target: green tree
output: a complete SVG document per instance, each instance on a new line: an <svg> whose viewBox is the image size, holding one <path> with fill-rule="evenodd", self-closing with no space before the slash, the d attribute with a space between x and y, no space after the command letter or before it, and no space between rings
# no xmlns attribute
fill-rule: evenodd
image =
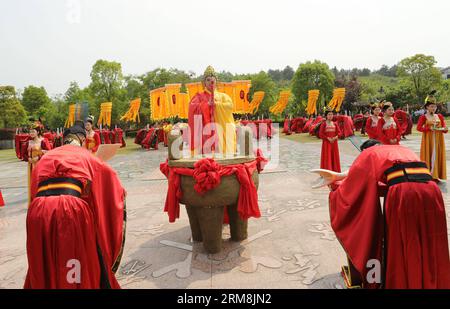
<svg viewBox="0 0 450 309"><path fill-rule="evenodd" d="M26 123L26 112L23 106L17 98L15 88L12 86L0 86L0 110L2 111L0 114L0 127L4 128L15 127L19 126Z"/></svg>
<svg viewBox="0 0 450 309"><path fill-rule="evenodd" d="M89 88L95 102L94 114L97 118L100 110L100 104L104 102L113 102L112 117L112 123L117 123L120 116L125 112L128 107L128 101L126 95L126 91L123 86L124 79L120 63L112 61L98 60L93 66L90 74L91 78L91 82Z"/></svg>
<svg viewBox="0 0 450 309"><path fill-rule="evenodd" d="M53 103L58 102L59 105L62 99L67 106L67 107L63 108L68 110L68 106L71 104L82 103L88 103L89 109L89 114L93 115L98 112L98 105L96 104L89 87L81 89L76 81L72 81L69 86L69 87L62 98L60 97L57 99L53 100Z"/></svg>
<svg viewBox="0 0 450 309"><path fill-rule="evenodd" d="M434 57L421 54L418 54L411 57L401 60L398 66L397 73L400 78L405 84L410 86L417 104L423 102L428 93L435 89L439 89L442 81L442 76L439 70L435 67L436 61Z"/></svg>
<svg viewBox="0 0 450 309"><path fill-rule="evenodd" d="M22 103L28 113L34 116L42 116L37 114L38 110L43 107L47 107L51 102L44 87L38 87L30 85L24 89L22 97Z"/></svg>
<svg viewBox="0 0 450 309"><path fill-rule="evenodd" d="M308 91L311 90L316 89L320 90L320 96L318 102L318 111L320 111L322 106L324 106L326 100L331 98L334 87L335 76L327 64L317 60L313 62L307 62L300 65L294 75L292 83L292 91L296 104L300 106L293 110L304 110L308 97Z"/></svg>

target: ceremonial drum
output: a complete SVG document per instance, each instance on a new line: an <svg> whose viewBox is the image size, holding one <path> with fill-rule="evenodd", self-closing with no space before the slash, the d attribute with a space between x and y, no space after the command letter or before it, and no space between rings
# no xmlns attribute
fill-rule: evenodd
<svg viewBox="0 0 450 309"><path fill-rule="evenodd" d="M228 176L221 176L219 185L210 190L201 194L194 188L196 184L194 177L180 174L180 182L182 193L179 202L185 205L189 219L193 241L202 242L205 249L208 253L216 253L222 250L222 228L224 221L224 216L225 206L229 218L229 222L232 241L241 241L247 238L247 220L242 219L238 212L238 202L241 185L235 173ZM241 132L244 142L239 145L240 151L240 155L232 158L214 158L215 162L222 167L233 166L254 162L256 159L253 153L252 146L252 134L251 129L243 127ZM173 130L169 136L169 157L168 164L169 168L183 168L194 169L194 164L200 160L195 158L185 159L187 158L176 159L181 157L182 149L181 134ZM258 170L254 169L251 179L257 190L259 182ZM172 145L180 145L180 147L172 147Z"/></svg>

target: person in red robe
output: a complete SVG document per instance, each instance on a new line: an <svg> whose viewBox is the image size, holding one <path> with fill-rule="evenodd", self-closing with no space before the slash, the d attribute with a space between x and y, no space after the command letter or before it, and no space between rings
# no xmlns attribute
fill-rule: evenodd
<svg viewBox="0 0 450 309"><path fill-rule="evenodd" d="M83 145L84 148L88 149L91 153L95 154L97 151L101 143L100 136L98 133L93 130L93 119L92 117L88 117L85 122L86 136L85 142Z"/></svg>
<svg viewBox="0 0 450 309"><path fill-rule="evenodd" d="M305 122L305 118L301 117L297 118L296 119L296 123L297 127L295 131L292 128L292 132L299 133L303 133L303 129Z"/></svg>
<svg viewBox="0 0 450 309"><path fill-rule="evenodd" d="M314 116L310 116L310 117L306 122L303 127L302 133L303 132L304 133L309 133L310 128L315 119L312 117Z"/></svg>
<svg viewBox="0 0 450 309"><path fill-rule="evenodd" d="M411 134L410 123L410 116L407 112L400 109L399 109L394 112L394 116L397 120L399 124L399 127L402 133L401 137L405 139L406 135L407 135ZM408 131L409 128L409 133Z"/></svg>
<svg viewBox="0 0 450 309"><path fill-rule="evenodd" d="M158 150L158 136L157 131L158 129L154 127L151 127L148 131L145 138L144 139L141 144L143 148L148 150L151 148L154 150Z"/></svg>
<svg viewBox="0 0 450 309"><path fill-rule="evenodd" d="M356 114L353 118L354 128L355 126L355 131L361 131L364 121L364 115L362 114Z"/></svg>
<svg viewBox="0 0 450 309"><path fill-rule="evenodd" d="M369 139L373 139L378 140L378 123L381 117L379 116L381 112L381 108L379 104L375 103L375 104L371 105L371 114L369 118L367 119L365 127L365 132L367 132Z"/></svg>
<svg viewBox="0 0 450 309"><path fill-rule="evenodd" d="M147 130L145 129L140 129L139 131L138 129L134 142L135 144L142 145L142 142L145 138L147 134Z"/></svg>
<svg viewBox="0 0 450 309"><path fill-rule="evenodd" d="M64 131L64 145L49 152L43 156L32 175L32 200L27 215L27 248L28 268L24 288L31 289L80 289L121 288L115 277L121 258L125 237L125 192L115 171L110 167L81 146L86 136L84 127L76 125Z"/></svg>
<svg viewBox="0 0 450 309"><path fill-rule="evenodd" d="M378 140L382 143L386 145L399 145L402 133L400 125L398 121L394 116L394 108L391 102L387 102L382 105L383 116L378 122L377 128Z"/></svg>
<svg viewBox="0 0 450 309"><path fill-rule="evenodd" d="M294 132L294 128L296 132L297 124L296 120L295 118L291 120L289 117L290 116L286 116L284 121L283 128L282 134L283 133L287 135L291 135L291 127Z"/></svg>
<svg viewBox="0 0 450 309"><path fill-rule="evenodd" d="M339 152L338 141L340 130L336 123L332 121L334 116L333 111L328 111L326 115L325 114L326 120L320 126L319 134L319 138L322 139L321 161L320 168L330 170L337 172L341 172Z"/></svg>
<svg viewBox="0 0 450 309"><path fill-rule="evenodd" d="M213 99L211 92L205 91L197 94L193 97L189 105L188 124L189 126L191 151L195 154L200 154L204 152L204 151L208 152L210 148L206 147L208 149L204 149L205 142L209 140L214 134L203 130L203 128L213 122L214 122L213 115L209 107L214 103L210 103ZM245 125L243 120L242 122L244 126ZM213 150L214 146L210 149Z"/></svg>
<svg viewBox="0 0 450 309"><path fill-rule="evenodd" d="M309 128L309 135L313 136L317 135L315 133L317 128L324 120L322 116L320 114L311 124Z"/></svg>
<svg viewBox="0 0 450 309"><path fill-rule="evenodd" d="M0 192L0 207L6 206L5 205L5 204L2 194L1 189Z"/></svg>
<svg viewBox="0 0 450 309"><path fill-rule="evenodd" d="M426 166L413 151L405 147L394 145L379 145L378 141L368 140L361 146L362 152L355 160L346 177L342 182L331 185L332 191L329 196L331 225L348 257L350 265L365 288L412 289L450 289L450 266L445 207L441 191L433 181L430 172ZM375 261L379 262L381 273L377 276L370 273ZM380 203L380 197L384 197L383 212Z"/></svg>

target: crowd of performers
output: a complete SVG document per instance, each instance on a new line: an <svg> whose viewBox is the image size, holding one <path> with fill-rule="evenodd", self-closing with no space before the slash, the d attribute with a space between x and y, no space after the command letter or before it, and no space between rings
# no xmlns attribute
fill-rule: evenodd
<svg viewBox="0 0 450 309"><path fill-rule="evenodd" d="M370 106L370 115L357 114L353 117L337 114L332 111L326 111L323 116L305 118L301 117L291 119L285 118L283 133L289 135L295 133L308 133L312 136L322 139L321 168L340 172L338 140L349 137L360 131L363 136L367 135L369 139L374 139L385 145L399 145L402 139L411 134L413 125L410 115L401 109L395 110L392 103L383 101ZM434 180L447 180L444 135L448 130L443 116L436 113L437 107L436 99L433 95L429 95L423 108L425 113L418 119L417 130L422 133L422 139L420 157L422 161L426 163L432 174Z"/></svg>
<svg viewBox="0 0 450 309"><path fill-rule="evenodd" d="M156 122L148 126L137 131L134 143L139 145L146 150L159 150L159 144L163 143L164 147L168 147L168 140L169 132L174 129L180 130L182 132L187 131L189 125L186 120L174 119L176 120ZM273 128L272 119L260 119L251 120L246 117L240 120L238 116L235 116L236 120L234 122L237 130L241 126L247 126L252 129L253 137L258 140L265 138L272 138L274 129ZM183 134L184 142L189 143L189 136Z"/></svg>
<svg viewBox="0 0 450 309"><path fill-rule="evenodd" d="M348 266L344 267L342 273L348 287L380 288L439 289L450 289L450 262L445 207L441 191L437 185L446 178L446 165L444 135L448 131L443 116L436 113L437 103L433 95L428 95L424 107L425 113L419 118L417 129L422 135L420 158L411 150L398 144L405 133L407 120L400 121L390 103L372 106L371 115L365 126L370 139L362 144L360 153L347 173L336 174L338 180L329 185L331 192L329 197L331 225L348 258ZM332 113L328 113L326 122L321 126L319 136L323 140L321 168L340 172L337 144L333 147L333 140L339 136L339 127L332 122ZM380 197L384 197L384 203L381 208ZM372 269L378 265L378 274Z"/></svg>
<svg viewBox="0 0 450 309"><path fill-rule="evenodd" d="M424 288L433 289L450 288L450 265L445 208L442 194L435 180L446 180L444 134L447 130L443 116L436 113L437 105L435 98L430 94L424 105L426 113L420 117L417 128L423 134L420 158L411 150L400 145L401 138L411 130L410 122L388 102L371 106L371 114L358 121L346 115L336 115L330 110L318 117L286 119L284 126L285 134L308 133L322 139L321 168L341 172L338 140L352 136L357 129L366 131L370 139L361 146L361 151L348 172L339 174L338 181L331 181L329 200L331 225L348 258L348 266L343 273L347 285L368 288ZM93 119L89 118L83 123L78 123L61 133L45 132L41 122L34 123L26 135L18 135L16 142L17 157L28 162L30 177L30 198L27 216L27 248L28 268L24 288L121 288L115 276L120 263L124 247L126 222L125 191L115 171L95 155L101 143L124 143L122 130L94 130ZM201 117L204 125L214 122L224 127L235 124L232 113L232 103L227 95L214 91L216 78L212 69L205 72L205 91L196 95L189 104L189 123L158 123L137 132L135 142L147 149L158 149L158 143L168 144L168 133L175 128L182 130L189 127L191 134L195 134L193 116ZM223 173L237 173L243 189L241 201L244 218L259 217L256 188L250 178L249 168L260 170L261 155L252 164L219 171ZM236 150L236 129L227 132L213 131L218 144L217 152L234 154ZM165 209L172 223L179 215L178 200L179 189L170 180ZM201 131L200 138L189 138L197 142L189 144L192 152L204 153L204 144L211 136ZM161 169L168 177L177 178L176 170L169 171L169 165L161 163ZM382 275L372 274L373 261L380 261ZM211 159L202 159L205 168L211 168ZM207 183L199 189L207 190L212 183ZM4 203L0 191L0 206ZM384 198L383 208L380 203L380 197ZM240 125L249 125L243 120Z"/></svg>

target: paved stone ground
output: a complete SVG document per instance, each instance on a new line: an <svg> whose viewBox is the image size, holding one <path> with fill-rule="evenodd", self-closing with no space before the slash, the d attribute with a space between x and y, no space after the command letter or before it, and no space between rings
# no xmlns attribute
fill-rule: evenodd
<svg viewBox="0 0 450 309"><path fill-rule="evenodd" d="M341 265L346 263L345 255L330 226L327 197L329 189L313 190L309 188L316 177L307 171L320 166L320 143L311 138L311 143L301 143L280 138L280 164L273 169L267 170L260 175L259 202L263 216L259 219L251 219L249 223L249 239L239 244L224 240L224 251L218 254L208 256L200 245L190 243L190 230L187 215L183 206L180 219L170 225L163 208L168 183L159 171L159 163L165 160L167 150L163 148L157 151L145 151L140 149L117 155L110 163L116 170L128 193L127 202L128 216L126 244L121 266L118 272L119 281L123 288L334 288L345 288L339 273ZM0 184L7 206L0 209L0 288L22 288L27 267L25 244L26 240L26 164L11 156L2 156L0 151ZM359 152L347 141L340 142L342 170L348 168ZM403 143L418 153L420 146L420 136L414 136ZM442 186L447 207L450 205L450 197L446 192L446 187ZM224 227L223 238L229 237L229 231ZM448 207L448 220L450 223L450 211Z"/></svg>

